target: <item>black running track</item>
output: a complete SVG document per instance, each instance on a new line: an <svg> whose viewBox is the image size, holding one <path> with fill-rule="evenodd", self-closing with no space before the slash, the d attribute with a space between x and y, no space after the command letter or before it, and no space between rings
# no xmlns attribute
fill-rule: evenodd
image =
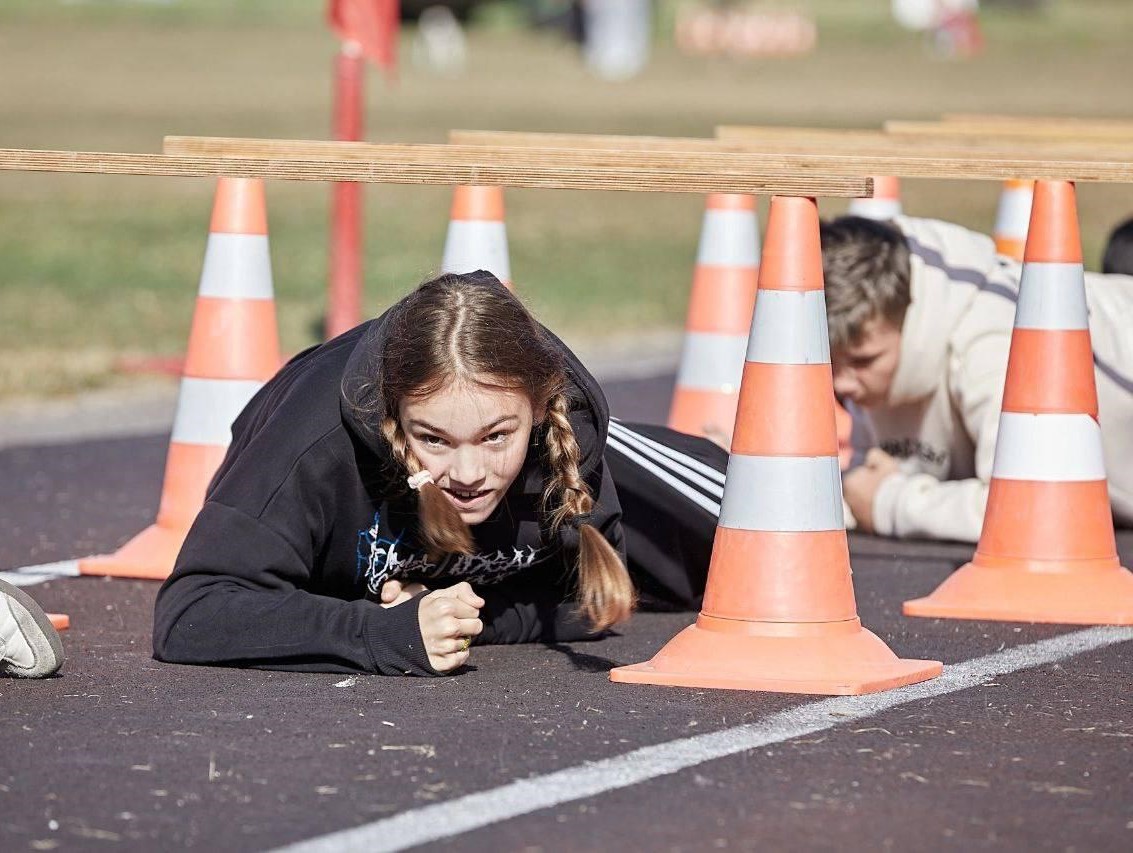
<svg viewBox="0 0 1133 853"><path fill-rule="evenodd" d="M47 609L69 612L74 626L63 636L69 659L61 677L36 682L0 681L0 850L266 850L632 750L731 727L816 700L805 696L623 686L607 682L609 667L647 659L694 615L638 614L620 635L592 644L477 648L472 668L452 678L419 679L276 673L159 664L151 659L150 632L155 583L79 578L29 588ZM1133 850L1133 643L1126 642L997 678L989 684L898 706L871 717L493 824L428 845L433 849L529 851L586 850ZM153 520L168 437L160 436L0 450L0 569L43 563L110 549ZM931 590L971 553L967 546L893 542L854 534L851 545L861 619L903 656L958 662L1077 630L1070 627L905 619L900 602ZM672 377L610 384L614 413L635 420L662 421ZM1133 563L1133 534L1118 537L1126 565Z"/></svg>

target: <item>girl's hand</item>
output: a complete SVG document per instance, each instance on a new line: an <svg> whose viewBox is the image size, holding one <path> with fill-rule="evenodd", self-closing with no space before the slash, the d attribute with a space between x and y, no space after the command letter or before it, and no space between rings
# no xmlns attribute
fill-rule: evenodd
<svg viewBox="0 0 1133 853"><path fill-rule="evenodd" d="M483 625L479 617L479 611L485 604L484 600L475 594L468 582L461 582L451 587L433 591L421 599L418 612L419 623L430 665L437 672L448 672L461 666L470 658L468 646L473 638L483 630Z"/></svg>
<svg viewBox="0 0 1133 853"><path fill-rule="evenodd" d="M405 584L398 580L389 580L383 584L380 594L381 606L387 608L396 606L405 602L422 592L427 591L427 587L418 582L412 582Z"/></svg>

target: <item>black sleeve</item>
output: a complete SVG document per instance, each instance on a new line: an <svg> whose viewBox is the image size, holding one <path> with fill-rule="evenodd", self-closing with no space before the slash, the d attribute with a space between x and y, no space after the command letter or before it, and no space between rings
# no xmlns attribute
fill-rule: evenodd
<svg viewBox="0 0 1133 853"><path fill-rule="evenodd" d="M208 501L195 521L172 574L161 588L155 605L154 656L161 661L192 664L218 664L309 671L433 675L421 636L417 616L419 597L390 609L365 600L348 601L304 590L310 579L310 566L284 538L261 521L216 501Z"/></svg>
<svg viewBox="0 0 1133 853"><path fill-rule="evenodd" d="M577 602L564 585L551 582L536 568L514 579L476 590L486 603L480 614L485 629L474 641L477 645L537 642L564 642L598 639L606 632L593 632L577 610ZM558 572L555 567L548 572Z"/></svg>
<svg viewBox="0 0 1133 853"><path fill-rule="evenodd" d="M639 606L643 609L668 610L699 610L708 574L729 454L707 439L680 433L664 427L623 422L617 434L623 437L614 445L606 446L605 463L616 484L629 571L639 592ZM722 476L689 478L690 465L696 463ZM627 431L635 438L625 439Z"/></svg>
<svg viewBox="0 0 1133 853"><path fill-rule="evenodd" d="M475 590L487 603L480 613L485 629L476 639L477 644L503 644L533 642L563 642L598 639L607 632L594 632L579 613L574 587L577 577L574 566L578 544L578 532L569 528L561 532L563 547L547 564L538 565L509 581ZM613 479L607 466L603 462L586 478L595 499L590 521L625 560L625 546L621 510Z"/></svg>

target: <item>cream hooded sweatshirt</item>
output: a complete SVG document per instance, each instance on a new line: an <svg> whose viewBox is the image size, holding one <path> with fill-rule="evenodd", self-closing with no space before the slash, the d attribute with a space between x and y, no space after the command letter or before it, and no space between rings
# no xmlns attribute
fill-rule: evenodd
<svg viewBox="0 0 1133 853"><path fill-rule="evenodd" d="M942 221L898 217L893 223L906 235L911 253L911 302L903 324L900 355L887 405L866 410L879 446L899 460L901 472L885 478L874 498L873 513L877 533L902 538L929 538L975 542L979 539L988 492L1021 269L1021 264L995 254L992 238ZM1118 523L1133 524L1133 276L1087 274L1085 278L1099 400L1099 415L1111 501Z"/></svg>

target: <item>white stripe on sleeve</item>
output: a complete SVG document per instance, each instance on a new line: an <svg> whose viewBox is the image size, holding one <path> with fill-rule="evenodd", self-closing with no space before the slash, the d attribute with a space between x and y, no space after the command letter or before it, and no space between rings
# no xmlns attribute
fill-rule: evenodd
<svg viewBox="0 0 1133 853"><path fill-rule="evenodd" d="M644 450L652 451L649 455L662 464L692 480L688 471L696 472L716 484L703 483L704 488L713 494L722 495L725 474L695 458L633 431L620 422L610 421L610 430L625 442L639 447Z"/></svg>
<svg viewBox="0 0 1133 853"><path fill-rule="evenodd" d="M720 504L711 500L641 455L628 446L619 442L616 437L610 436L607 442L607 447L619 453L656 477L695 504L714 516L719 517L720 511Z"/></svg>

